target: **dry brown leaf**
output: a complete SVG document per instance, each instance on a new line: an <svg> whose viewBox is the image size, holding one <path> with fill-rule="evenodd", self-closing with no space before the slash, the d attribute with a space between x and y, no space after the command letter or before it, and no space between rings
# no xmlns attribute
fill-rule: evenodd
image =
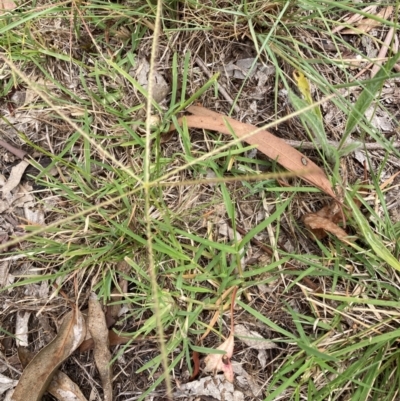
<svg viewBox="0 0 400 401"><path fill-rule="evenodd" d="M356 13L352 15L346 18L345 18L344 22L348 25L353 24L361 20L363 17L360 13ZM369 13L371 14L376 12L377 6L375 5L373 6L368 6L361 10L364 13ZM332 33L336 33L344 29L346 25L339 25L332 29Z"/></svg>
<svg viewBox="0 0 400 401"><path fill-rule="evenodd" d="M287 169L332 197L335 198L335 195L328 179L322 169L301 153L283 141L266 130L261 130L251 136L243 139L251 145L256 145L258 149L270 158L276 161ZM234 119L199 106L190 106L187 110L194 115L184 117L188 127L212 130L231 135L231 130L241 139L258 128L250 124L242 123ZM183 122L182 118L178 120L180 126ZM170 130L176 129L172 125Z"/></svg>
<svg viewBox="0 0 400 401"><path fill-rule="evenodd" d="M107 305L105 316L106 320L106 324L108 328L113 327L116 322L117 322L121 308L121 304L116 304L114 303L110 305ZM119 290L114 287L111 292L111 295L114 295L112 301L113 302L117 301L118 300L122 298L119 295Z"/></svg>
<svg viewBox="0 0 400 401"><path fill-rule="evenodd" d="M23 160L27 153L21 149L17 148L10 144L0 139L0 146L3 147L8 151L16 156L22 160ZM1 10L1 5L0 8ZM1 11L0 14L1 16Z"/></svg>
<svg viewBox="0 0 400 401"><path fill-rule="evenodd" d="M255 349L259 350L263 350L277 348L277 344L271 341L266 339L256 332L250 330L243 325L235 325L235 335L243 342L249 347Z"/></svg>
<svg viewBox="0 0 400 401"><path fill-rule="evenodd" d="M86 352L94 348L94 342L92 338L91 337L88 339L84 340L81 344L79 348L79 352L82 353Z"/></svg>
<svg viewBox="0 0 400 401"><path fill-rule="evenodd" d="M0 374L0 395L7 391L8 390L13 387L17 384L17 381Z"/></svg>
<svg viewBox="0 0 400 401"><path fill-rule="evenodd" d="M198 380L186 383L180 386L174 394L174 399L178 400L191 400L193 399L227 401L244 401L245 397L243 393L237 389L236 389L234 385L225 379L223 375L218 375L213 377L205 377Z"/></svg>
<svg viewBox="0 0 400 401"><path fill-rule="evenodd" d="M358 34L367 33L374 28L382 24L381 22L374 19L368 18L363 18L356 24L354 28L349 28L341 31L341 34ZM375 15L383 19L387 19L392 14L393 10L393 6L389 6L379 10L381 11Z"/></svg>
<svg viewBox="0 0 400 401"><path fill-rule="evenodd" d="M88 401L85 397L78 386L64 373L58 370L53 377L47 390L51 394L60 401Z"/></svg>
<svg viewBox="0 0 400 401"><path fill-rule="evenodd" d="M341 221L345 222L343 213L338 204L335 202L325 206L315 213L311 214L308 214L303 217L303 221L304 223L307 216L314 216L326 219L332 222L336 225L337 223ZM312 229L310 226L306 226L314 235L318 239L322 239L327 236L327 232L325 229L321 228Z"/></svg>
<svg viewBox="0 0 400 401"><path fill-rule="evenodd" d="M131 269L130 265L124 261L120 261L117 265L116 270L120 273L122 273L118 281L119 288L114 287L111 293L112 295L111 299L112 305L107 305L106 312L105 316L106 318L107 327L110 328L116 323L120 315L122 304L116 304L115 302L122 300L123 294L127 292L128 286L127 280L122 277L123 274L127 274Z"/></svg>
<svg viewBox="0 0 400 401"><path fill-rule="evenodd" d="M104 395L104 401L112 401L112 374L110 360L111 362L111 354L109 349L108 332L105 316L100 303L97 298L96 294L92 293L89 298L88 327L89 330L94 342L94 358L102 383Z"/></svg>
<svg viewBox="0 0 400 401"><path fill-rule="evenodd" d="M60 401L87 401L79 388L67 375L60 371L56 371L47 389L47 391ZM34 354L27 349L19 346L18 351L18 356L24 369L33 358Z"/></svg>
<svg viewBox="0 0 400 401"><path fill-rule="evenodd" d="M315 232L315 230L323 230L332 234L336 236L339 240L349 242L348 235L345 231L332 221L327 218L318 216L315 212L304 216L303 221L307 228Z"/></svg>
<svg viewBox="0 0 400 401"><path fill-rule="evenodd" d="M0 289L2 289L6 286L10 284L11 284L9 275L10 261L5 260L0 262Z"/></svg>
<svg viewBox="0 0 400 401"><path fill-rule="evenodd" d="M115 332L113 330L109 330L108 332L109 342L109 347L117 345L126 344L131 340L134 335L134 333L125 333L125 335L119 335ZM79 352L83 353L94 348L94 343L93 338L89 338L83 342L79 348Z"/></svg>
<svg viewBox="0 0 400 401"><path fill-rule="evenodd" d="M15 9L17 5L16 4L13 0L0 0L0 15L4 14L4 11L2 10L11 10Z"/></svg>
<svg viewBox="0 0 400 401"><path fill-rule="evenodd" d="M377 74L381 67L392 42L395 34L395 28L391 27L387 33L384 41L377 57L378 59L373 66L371 70L371 75L369 77L374 78L376 74ZM390 21L393 22L393 19Z"/></svg>
<svg viewBox="0 0 400 401"><path fill-rule="evenodd" d="M228 381L232 383L234 379L233 374L233 367L230 359L233 355L234 343L233 331L229 336L221 345L215 349L220 350L227 352L224 354L209 354L205 359L205 363L204 372L212 372L215 374L222 371Z"/></svg>
<svg viewBox="0 0 400 401"><path fill-rule="evenodd" d="M225 351L225 354L209 354L205 359L205 365L204 372L212 372L215 374L218 372L222 371L225 377L228 381L232 383L234 379L234 374L231 359L233 355L234 345L234 307L237 290L239 288L234 287L231 297L231 304L230 308L231 316L231 332L228 338L219 346L215 349Z"/></svg>
<svg viewBox="0 0 400 401"><path fill-rule="evenodd" d="M223 372L227 380L233 383L233 368L231 360L233 353L233 348L234 344L233 333L231 333L227 339L218 347L216 349L221 351L225 351L225 354L211 354L207 355L204 361L206 365L204 368L204 372L212 372L215 374L218 372Z"/></svg>
<svg viewBox="0 0 400 401"><path fill-rule="evenodd" d="M29 351L27 348L19 346L18 349L18 358L21 364L23 369L25 369L28 364L30 363L34 356L33 352Z"/></svg>
<svg viewBox="0 0 400 401"><path fill-rule="evenodd" d="M86 332L86 327L84 317L77 308L76 308L65 316L55 339L39 352L31 361L23 372L12 396L11 401L26 401L29 393L29 401L40 401L42 396L50 383L57 369L63 361L71 355L84 339Z"/></svg>
<svg viewBox="0 0 400 401"><path fill-rule="evenodd" d="M330 204L325 206L315 213L317 216L329 219L330 220L335 223L337 223L343 220L343 215L342 211L338 205L337 203L332 203Z"/></svg>
<svg viewBox="0 0 400 401"><path fill-rule="evenodd" d="M110 330L109 333L109 340L110 346L125 344L126 344L131 340L134 335L134 333L124 333L124 335L120 335L115 332L112 330Z"/></svg>
<svg viewBox="0 0 400 401"><path fill-rule="evenodd" d="M20 182L21 178L29 164L27 161L23 160L17 165L12 168L11 173L9 178L3 187L0 189L3 193L3 198L7 198L12 190L17 187Z"/></svg>
<svg viewBox="0 0 400 401"><path fill-rule="evenodd" d="M27 347L28 345L28 323L31 313L32 312L25 312L19 311L18 313L17 311L16 324L15 334L16 338L16 343L18 347Z"/></svg>

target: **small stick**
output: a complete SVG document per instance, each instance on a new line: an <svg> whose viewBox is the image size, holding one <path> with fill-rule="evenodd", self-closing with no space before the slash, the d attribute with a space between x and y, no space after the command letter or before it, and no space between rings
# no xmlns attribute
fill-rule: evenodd
<svg viewBox="0 0 400 401"><path fill-rule="evenodd" d="M237 285L232 292L231 301L231 305L230 309L231 315L231 335L233 335L234 331L234 310L236 294L238 289Z"/></svg>
<svg viewBox="0 0 400 401"><path fill-rule="evenodd" d="M291 146L296 148L309 149L315 149L322 148L320 144L312 142L305 142L301 141L291 140L284 139L285 142ZM356 141L350 140L352 141L346 141L344 145L350 145L356 143L361 143L361 151L364 147L367 150L383 150L386 148L382 144L378 143L363 143L360 141ZM328 144L338 149L340 142L336 141L330 141L329 139ZM400 141L392 142L392 146L395 148L400 148Z"/></svg>
<svg viewBox="0 0 400 401"><path fill-rule="evenodd" d="M24 151L20 149L19 149L8 143L3 140L0 140L0 146L1 146L11 153L13 154L22 160L24 159L24 158L27 154L28 153Z"/></svg>
<svg viewBox="0 0 400 401"><path fill-rule="evenodd" d="M235 104L234 106L234 102L233 100L222 85L221 84L217 82L218 89L219 91L222 95L229 103L233 108L238 115L240 111L239 105ZM210 78L212 77L212 73L210 71L204 63L199 57L196 57L195 60L196 64L201 68L206 75Z"/></svg>
<svg viewBox="0 0 400 401"><path fill-rule="evenodd" d="M394 27L391 27L388 32L386 36L385 40L379 52L378 57L379 58L386 57L386 55L388 51L393 38L394 32ZM382 63L382 61L377 61L377 62L372 68L370 77L373 78L377 74L381 67ZM392 21L390 22L393 22L393 18Z"/></svg>

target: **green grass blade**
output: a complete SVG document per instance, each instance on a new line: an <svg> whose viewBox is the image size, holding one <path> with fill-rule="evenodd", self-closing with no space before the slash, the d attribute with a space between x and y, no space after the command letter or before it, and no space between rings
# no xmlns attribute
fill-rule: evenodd
<svg viewBox="0 0 400 401"><path fill-rule="evenodd" d="M340 144L344 144L344 142L348 136L354 129L360 120L363 118L364 114L373 101L376 95L380 91L386 79L390 78L390 73L393 67L397 62L400 57L400 52L391 57L384 66L383 65L377 74L374 79L366 83L362 92L353 107L349 115L346 125L345 131L342 139Z"/></svg>

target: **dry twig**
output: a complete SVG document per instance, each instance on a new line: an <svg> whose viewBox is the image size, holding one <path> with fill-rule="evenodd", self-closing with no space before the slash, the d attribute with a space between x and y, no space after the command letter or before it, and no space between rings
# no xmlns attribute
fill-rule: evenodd
<svg viewBox="0 0 400 401"><path fill-rule="evenodd" d="M285 142L291 146L296 148L309 149L316 149L322 147L318 143L310 142L305 142L301 141L291 140L284 139ZM386 148L382 144L373 142L371 143L362 143L362 149L371 150L383 150ZM338 148L340 143L341 142L335 141L328 141L328 144L334 147ZM400 141L392 142L392 146L395 148L400 148ZM350 145L360 141L347 141L344 145Z"/></svg>
<svg viewBox="0 0 400 401"><path fill-rule="evenodd" d="M222 95L229 103L232 106L236 113L240 113L240 107L236 104L234 104L234 101L230 96L225 89L221 84L217 82L218 89L219 91ZM210 78L212 77L212 73L210 71L204 63L199 57L196 57L195 60L196 64L201 68L206 75Z"/></svg>
<svg viewBox="0 0 400 401"><path fill-rule="evenodd" d="M11 153L13 154L22 160L23 160L27 153L28 152L22 151L24 150L19 149L8 143L3 140L0 140L0 146L1 146Z"/></svg>

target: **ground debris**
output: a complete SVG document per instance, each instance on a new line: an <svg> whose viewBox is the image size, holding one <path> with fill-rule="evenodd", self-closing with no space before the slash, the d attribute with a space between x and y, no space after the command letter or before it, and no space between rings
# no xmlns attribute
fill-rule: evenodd
<svg viewBox="0 0 400 401"><path fill-rule="evenodd" d="M94 342L94 359L101 378L104 395L104 401L113 401L112 390L112 368L110 363L111 359L111 354L109 348L108 330L104 313L95 293L91 293L89 300L88 327Z"/></svg>
<svg viewBox="0 0 400 401"><path fill-rule="evenodd" d="M372 105L365 111L365 115L371 122L371 123L378 131L389 132L393 131L394 126L393 122L388 113L389 112L382 110L379 106L377 109L376 105Z"/></svg>
<svg viewBox="0 0 400 401"><path fill-rule="evenodd" d="M233 371L232 364L230 360L233 354L234 342L234 337L232 332L227 339L215 349L227 352L224 354L208 354L205 359L205 363L204 372L218 372L223 371L225 376L228 381L233 382Z"/></svg>
<svg viewBox="0 0 400 401"><path fill-rule="evenodd" d="M303 221L307 228L314 232L321 230L327 232L329 232L334 235L339 239L346 242L348 235L342 228L340 228L337 224L326 218L318 216L319 215L312 213L314 214L308 214L303 217Z"/></svg>
<svg viewBox="0 0 400 401"><path fill-rule="evenodd" d="M12 0L0 0L0 15L4 14L6 10L12 10L16 8L17 7L16 3Z"/></svg>
<svg viewBox="0 0 400 401"><path fill-rule="evenodd" d="M240 386L241 389L245 392L247 397L251 396L258 397L262 396L262 389L257 383L254 377L247 372L243 367L243 365L239 364L234 364L233 367L237 382Z"/></svg>
<svg viewBox="0 0 400 401"><path fill-rule="evenodd" d="M170 91L170 87L161 73L155 71L153 79L153 99L158 103L164 100ZM131 70L130 74L135 76L138 82L141 86L147 90L149 82L148 76L150 71L150 65L148 61L143 57L138 63L136 70Z"/></svg>
<svg viewBox="0 0 400 401"><path fill-rule="evenodd" d="M79 310L75 309L65 316L58 332L57 337L37 354L28 365L23 372L12 396L11 401L26 401L27 394L30 394L30 401L39 401L44 393L47 389L57 369L64 360L71 355L74 350L78 347L83 340L86 333L86 325L83 316Z"/></svg>
<svg viewBox="0 0 400 401"><path fill-rule="evenodd" d="M275 67L272 65L265 65L261 62L257 62L255 58L243 58L245 59L240 59L234 62L232 61L219 69L225 73L227 77L240 80L251 79L257 80L257 85L251 94L254 99L262 99L266 89L265 85L268 79L275 74ZM257 112L257 102L255 101L250 103L249 108L255 115Z"/></svg>
<svg viewBox="0 0 400 401"><path fill-rule="evenodd" d="M8 390L16 385L18 381L14 380L13 380L2 374L0 374L0 394L2 394Z"/></svg>
<svg viewBox="0 0 400 401"><path fill-rule="evenodd" d="M305 225L317 239L321 239L327 236L328 232L336 236L341 240L346 240L348 236L345 230L338 226L338 224L343 218L342 212L337 203L332 203L326 206L325 206L315 213L308 213L303 216L303 221Z"/></svg>
<svg viewBox="0 0 400 401"><path fill-rule="evenodd" d="M28 324L31 313L29 312L25 312L19 311L18 313L17 311L16 326L15 333L17 346L23 347L27 347L28 345Z"/></svg>
<svg viewBox="0 0 400 401"><path fill-rule="evenodd" d="M259 350L263 350L277 348L277 344L271 341L266 339L256 332L248 329L243 325L235 325L235 335L244 343L251 348Z"/></svg>
<svg viewBox="0 0 400 401"><path fill-rule="evenodd" d="M264 75L269 76L275 73L275 67L271 65L270 66L266 66L259 62L256 62L256 58L247 58L243 59L240 59L234 62L229 63L220 69L223 71L230 77L243 80L247 78L251 78L254 77L259 78Z"/></svg>
<svg viewBox="0 0 400 401"><path fill-rule="evenodd" d="M363 18L355 23L354 24L354 28L349 28L341 30L341 34L360 34L367 33L373 29L381 25L380 21L376 19L367 18ZM393 6L389 6L381 9L376 15L376 17L384 19L389 19L389 17L392 13L393 9ZM347 20L346 25L349 23Z"/></svg>
<svg viewBox="0 0 400 401"><path fill-rule="evenodd" d="M0 262L0 290L8 285L13 283L14 279L14 278L9 272L10 262L9 260L5 260Z"/></svg>
<svg viewBox="0 0 400 401"><path fill-rule="evenodd" d="M262 367L265 368L267 361L267 355L266 350L269 349L278 348L277 344L271 341L264 338L258 333L254 331L249 330L246 326L242 325L235 325L235 333L239 340L245 343L250 348L258 350L258 353L257 357Z"/></svg>
<svg viewBox="0 0 400 401"><path fill-rule="evenodd" d="M29 164L27 161L23 160L17 165L12 168L10 176L6 183L2 186L1 190L3 194L3 199L9 199L11 191L18 186L25 171Z"/></svg>
<svg viewBox="0 0 400 401"><path fill-rule="evenodd" d="M67 375L60 371L57 371L54 376L47 390L51 394L55 397L60 401L87 401L79 388Z"/></svg>
<svg viewBox="0 0 400 401"><path fill-rule="evenodd" d="M240 391L236 390L234 385L224 378L224 375L217 375L213 377L207 377L181 385L178 391L174 392L174 398L183 398L187 400L195 399L190 397L208 396L217 400L226 401L240 401L245 399L244 394Z"/></svg>
<svg viewBox="0 0 400 401"><path fill-rule="evenodd" d="M78 386L64 373L60 371L56 371L47 389L47 391L60 401L87 401ZM18 349L18 356L24 369L28 365L35 355L26 348L20 347Z"/></svg>

